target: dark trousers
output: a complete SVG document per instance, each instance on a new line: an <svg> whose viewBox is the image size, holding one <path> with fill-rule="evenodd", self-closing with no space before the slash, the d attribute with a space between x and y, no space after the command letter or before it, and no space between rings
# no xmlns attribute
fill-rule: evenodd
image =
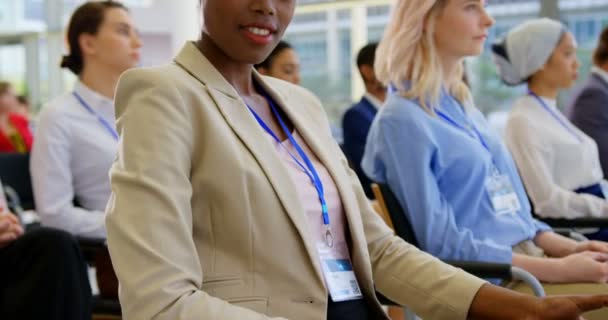
<svg viewBox="0 0 608 320"><path fill-rule="evenodd" d="M598 184L576 190L575 191L576 193L583 194L588 194L593 195L597 197L605 199L606 198L600 185ZM608 241L608 228L602 228L598 231L593 233L585 234L583 235L590 240Z"/></svg>
<svg viewBox="0 0 608 320"><path fill-rule="evenodd" d="M0 249L0 320L27 320L31 319L60 320L91 320L91 291L88 279L87 269L79 248L78 244L72 236L62 231L42 227L28 232L20 238L6 247Z"/></svg>
<svg viewBox="0 0 608 320"><path fill-rule="evenodd" d="M365 299L361 299L357 300L340 302L333 302L330 296L328 302L327 320L374 320L378 317L373 316L370 311L368 307L367 303Z"/></svg>

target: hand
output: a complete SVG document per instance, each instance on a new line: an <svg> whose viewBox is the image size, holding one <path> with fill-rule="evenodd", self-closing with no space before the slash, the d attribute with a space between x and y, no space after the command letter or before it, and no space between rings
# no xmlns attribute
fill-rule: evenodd
<svg viewBox="0 0 608 320"><path fill-rule="evenodd" d="M608 306L608 295L586 296L556 296L543 298L539 298L509 290L501 287L486 284L481 287L471 305L467 319L471 320L580 320L583 313Z"/></svg>
<svg viewBox="0 0 608 320"><path fill-rule="evenodd" d="M608 254L596 252L586 251L587 252L576 253L560 259L558 260L560 273L563 275L560 282L565 283L587 282L604 283L608 282Z"/></svg>
<svg viewBox="0 0 608 320"><path fill-rule="evenodd" d="M591 251L595 252L608 253L608 242L598 241L584 241L578 243L574 251L577 252Z"/></svg>
<svg viewBox="0 0 608 320"><path fill-rule="evenodd" d="M11 243L23 234L24 232L17 218L12 214L8 214L0 212L0 248L4 247Z"/></svg>
<svg viewBox="0 0 608 320"><path fill-rule="evenodd" d="M536 320L573 320L582 319L581 317L582 313L602 308L608 306L608 295L603 295L601 296L561 296L549 297L541 299L537 299L535 314L531 317L525 318L523 319Z"/></svg>

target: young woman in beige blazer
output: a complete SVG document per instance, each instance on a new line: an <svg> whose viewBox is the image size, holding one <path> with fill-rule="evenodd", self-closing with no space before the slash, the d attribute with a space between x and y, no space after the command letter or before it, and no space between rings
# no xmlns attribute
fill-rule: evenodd
<svg viewBox="0 0 608 320"><path fill-rule="evenodd" d="M375 295L376 290L397 302L407 305L426 319L576 319L581 311L600 307L608 303L608 296L539 299L501 289L440 262L397 238L372 210L355 175L331 135L326 117L320 102L306 90L279 80L260 76L251 67L264 59L280 39L292 18L296 0L204 0L201 4L204 21L201 40L186 45L170 65L127 72L121 79L116 97L117 125L121 136L118 156L111 171L113 193L107 209L108 244L121 286L120 297L124 319L345 319L345 314L358 309L349 319L387 319ZM344 226L328 225L332 233L346 235L349 260L362 297L336 303L328 289L328 277L317 248L334 243L319 243L304 209L310 203L302 203L301 192L310 191L311 185L295 185L289 168L266 132L259 126L263 121L281 143L289 144L289 133L299 136L310 158L318 160L317 171L327 172L331 182L326 187L335 185L343 210L331 214L344 220ZM285 131L278 118L285 122Z"/></svg>

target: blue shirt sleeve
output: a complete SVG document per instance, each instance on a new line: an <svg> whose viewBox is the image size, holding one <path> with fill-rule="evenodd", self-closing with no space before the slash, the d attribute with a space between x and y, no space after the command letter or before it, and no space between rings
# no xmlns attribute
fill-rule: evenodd
<svg viewBox="0 0 608 320"><path fill-rule="evenodd" d="M441 259L512 263L512 247L501 245L489 239L477 239L472 230L462 229L457 226L455 213L441 193L434 170L440 166L436 160L436 150L429 128L425 128L414 119L392 112L374 122L371 130L362 164L363 168L372 180L388 184L406 210L421 249ZM414 107L409 105L400 107Z"/></svg>

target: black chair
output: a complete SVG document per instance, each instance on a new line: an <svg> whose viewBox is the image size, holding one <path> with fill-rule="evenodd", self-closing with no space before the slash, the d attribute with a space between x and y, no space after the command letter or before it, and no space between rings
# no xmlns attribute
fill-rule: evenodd
<svg viewBox="0 0 608 320"><path fill-rule="evenodd" d="M0 180L3 186L8 205L10 210L19 217L23 217L23 211L35 209L31 178L29 167L29 154L5 153L0 153ZM120 303L116 300L104 299L98 296L94 296L92 304L92 312L95 318L100 316L105 319L112 318L119 318L121 314ZM93 265L94 257L97 252L105 247L105 240L77 237L81 249L86 260L89 265Z"/></svg>
<svg viewBox="0 0 608 320"><path fill-rule="evenodd" d="M531 199L527 190L526 192L533 217L538 220L543 222L555 229L555 232L568 237L572 237L579 240L576 232L573 232L574 229L592 228L608 228L608 218L598 218L588 217L571 219L563 218L546 218L538 216L535 211L535 207Z"/></svg>
<svg viewBox="0 0 608 320"><path fill-rule="evenodd" d="M541 284L536 278L526 271L508 264L503 264L472 261L455 261L445 260L444 262L461 269L480 278L491 279L518 280L527 283L533 290L536 296L544 296L544 291ZM372 189L376 193L376 197L382 210L386 211L387 217L396 234L407 242L417 247L419 247L413 228L409 220L405 210L387 184L373 184Z"/></svg>
<svg viewBox="0 0 608 320"><path fill-rule="evenodd" d="M33 210L35 207L34 199L32 189L29 162L30 157L29 154L11 153L0 153L0 180L2 184L10 186L19 196L21 206L23 210Z"/></svg>
<svg viewBox="0 0 608 320"><path fill-rule="evenodd" d="M546 218L538 216L535 212L535 209L531 199L529 201L532 213L534 218L547 224L553 228L566 229L589 228L608 228L608 218L601 218L587 217L570 219L564 218Z"/></svg>

